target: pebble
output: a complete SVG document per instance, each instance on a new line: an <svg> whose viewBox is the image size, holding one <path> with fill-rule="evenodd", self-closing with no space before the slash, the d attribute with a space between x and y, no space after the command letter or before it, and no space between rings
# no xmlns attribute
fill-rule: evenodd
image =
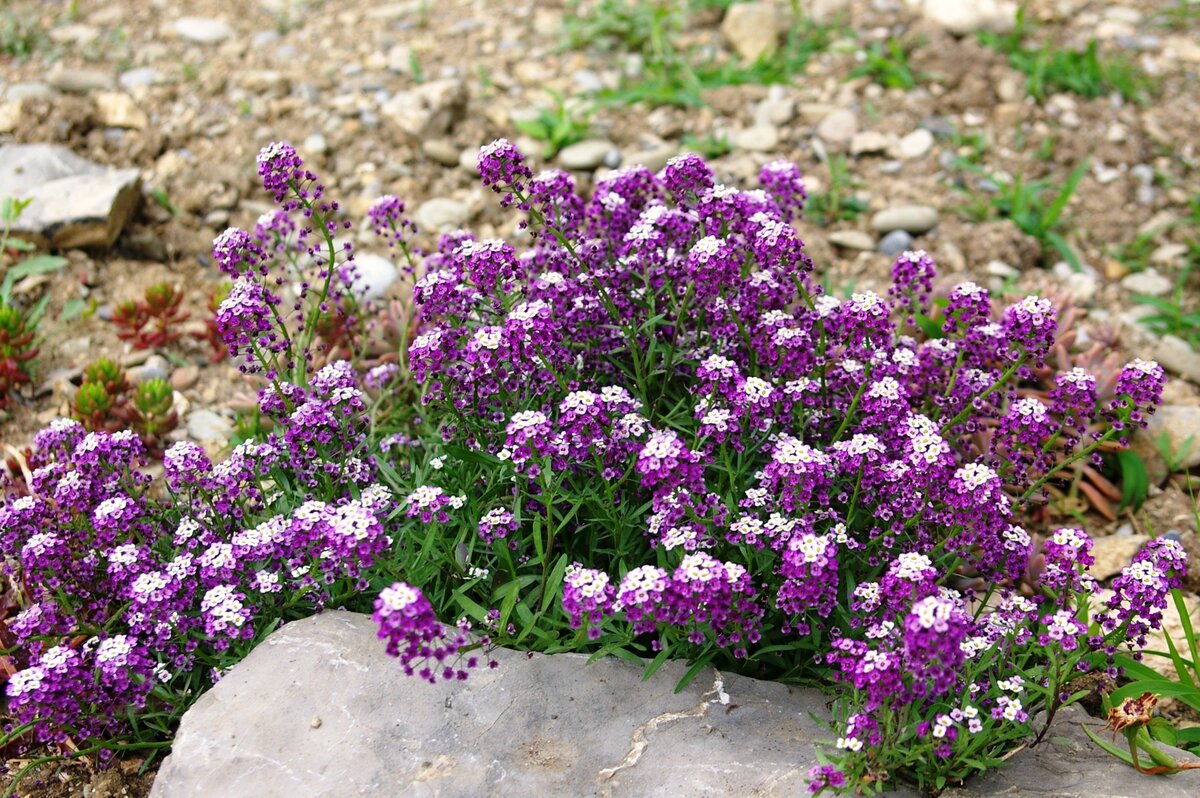
<svg viewBox="0 0 1200 798"><path fill-rule="evenodd" d="M909 233L902 229L896 229L886 234L879 242L878 247L879 252L890 257L894 257L910 249L913 243L913 237Z"/></svg>
<svg viewBox="0 0 1200 798"><path fill-rule="evenodd" d="M776 91L784 87L775 85L771 87L768 97L759 103L755 110L755 120L757 124L769 124L777 127L788 124L796 115L796 106L794 100L781 93Z"/></svg>
<svg viewBox="0 0 1200 798"><path fill-rule="evenodd" d="M445 139L431 139L422 143L422 152L433 161L440 165L449 167L458 166L460 159L460 151L453 143Z"/></svg>
<svg viewBox="0 0 1200 798"><path fill-rule="evenodd" d="M1121 287L1130 293L1151 296L1162 296L1168 294L1174 287L1174 283L1169 279L1161 274L1155 268L1149 268L1142 271L1133 273L1121 279Z"/></svg>
<svg viewBox="0 0 1200 798"><path fill-rule="evenodd" d="M956 132L956 127L954 123L950 118L943 116L931 116L923 118L918 125L924 129L929 131L937 137L945 138L949 138L954 136Z"/></svg>
<svg viewBox="0 0 1200 798"><path fill-rule="evenodd" d="M930 131L923 129L917 129L900 139L895 149L896 156L902 159L909 160L918 158L928 153L934 143L934 137Z"/></svg>
<svg viewBox="0 0 1200 798"><path fill-rule="evenodd" d="M1178 466L1187 470L1200 464L1200 406L1188 405L1161 405L1149 419L1145 431L1146 436L1152 441L1157 442L1164 436L1172 454L1179 458Z"/></svg>
<svg viewBox="0 0 1200 798"><path fill-rule="evenodd" d="M1170 267L1179 266L1188 252L1188 246L1184 244L1174 243L1169 243L1160 246L1153 251L1149 257L1149 262L1158 265Z"/></svg>
<svg viewBox="0 0 1200 798"><path fill-rule="evenodd" d="M737 133L734 137L733 143L739 149L757 152L769 152L775 150L779 143L779 131L775 126L768 124L756 124Z"/></svg>
<svg viewBox="0 0 1200 798"><path fill-rule="evenodd" d="M1071 265L1064 261L1060 261L1052 267L1051 272L1060 282L1064 291L1078 304L1087 305L1094 299L1099 286L1098 277L1094 270L1087 266L1083 271L1076 272Z"/></svg>
<svg viewBox="0 0 1200 798"><path fill-rule="evenodd" d="M1146 535L1129 534L1121 536L1109 536L1094 538L1091 552L1094 562L1088 569L1088 573L1095 578L1101 580L1114 576L1130 563L1133 557L1149 539Z"/></svg>
<svg viewBox="0 0 1200 798"><path fill-rule="evenodd" d="M122 88L131 91L148 87L160 82L161 78L159 71L151 67L143 67L127 70L119 75L118 82Z"/></svg>
<svg viewBox="0 0 1200 798"><path fill-rule="evenodd" d="M679 154L679 146L668 142L654 148L632 152L627 155L626 161L631 164L639 164L654 172L658 171L664 167L669 159Z"/></svg>
<svg viewBox="0 0 1200 798"><path fill-rule="evenodd" d="M20 82L11 84L5 91L5 97L10 101L19 103L26 99L48 99L54 96L54 89L45 83L37 82Z"/></svg>
<svg viewBox="0 0 1200 798"><path fill-rule="evenodd" d="M924 16L930 21L953 34L964 35L983 30L991 30L999 32L1007 32L1013 28L1017 8L1016 3L999 0L925 0L922 9Z"/></svg>
<svg viewBox="0 0 1200 798"><path fill-rule="evenodd" d="M818 136L826 142L843 144L851 142L857 130L857 117L853 111L846 109L838 109L825 116L817 126L816 131Z"/></svg>
<svg viewBox="0 0 1200 798"><path fill-rule="evenodd" d="M753 62L760 57L773 51L777 47L781 32L779 15L773 3L765 2L748 2L729 6L721 26L721 34L745 62Z"/></svg>
<svg viewBox="0 0 1200 798"><path fill-rule="evenodd" d="M171 28L176 35L185 40L201 44L216 44L224 41L233 35L233 29L223 20L214 18L194 17L182 17L174 22Z"/></svg>
<svg viewBox="0 0 1200 798"><path fill-rule="evenodd" d="M937 226L938 218L938 211L931 206L919 205L894 206L878 212L872 217L871 226L875 232L886 233L897 230L903 230L915 235L925 233Z"/></svg>
<svg viewBox="0 0 1200 798"><path fill-rule="evenodd" d="M224 444L231 438L234 432L234 426L230 420L214 411L205 409L192 411L188 416L186 427L189 437L198 442L207 443Z"/></svg>
<svg viewBox="0 0 1200 798"><path fill-rule="evenodd" d="M67 93L86 94L99 89L109 88L112 84L112 76L108 71L83 68L68 68L59 66L52 69L47 76L47 83L54 88Z"/></svg>
<svg viewBox="0 0 1200 798"><path fill-rule="evenodd" d="M563 168L575 171L591 171L604 164L610 152L617 150L616 145L607 140L593 139L579 142L564 148L558 153L558 161Z"/></svg>
<svg viewBox="0 0 1200 798"><path fill-rule="evenodd" d="M162 356L157 354L151 354L142 365L127 370L127 376L133 384L141 384L152 379L168 379L170 374L168 361Z"/></svg>
<svg viewBox="0 0 1200 798"><path fill-rule="evenodd" d="M103 124L108 127L139 130L143 129L149 124L149 120L144 110L131 96L122 92L103 91L96 94L95 99L98 114Z"/></svg>
<svg viewBox="0 0 1200 798"><path fill-rule="evenodd" d="M990 276L1005 278L1012 278L1019 277L1020 273L1017 269L1001 260L994 259L985 264L984 271Z"/></svg>
<svg viewBox="0 0 1200 798"><path fill-rule="evenodd" d="M302 150L311 155L323 155L328 153L330 148L326 137L320 133L313 133L306 137L302 144Z"/></svg>
<svg viewBox="0 0 1200 798"><path fill-rule="evenodd" d="M842 230L832 232L827 236L830 243L843 248L864 251L871 251L875 249L875 241L869 234L858 230Z"/></svg>
<svg viewBox="0 0 1200 798"><path fill-rule="evenodd" d="M398 44L391 47L388 51L386 57L388 71L397 74L411 74L413 61L413 51L407 46Z"/></svg>
<svg viewBox="0 0 1200 798"><path fill-rule="evenodd" d="M415 219L420 228L429 232L446 232L460 228L466 221L468 217L468 209L465 203L451 198L433 198L421 204L415 212Z"/></svg>
<svg viewBox="0 0 1200 798"><path fill-rule="evenodd" d="M852 155L857 156L867 154L881 153L887 150L889 145L889 138L885 135L876 131L863 131L854 134L850 141L850 151Z"/></svg>
<svg viewBox="0 0 1200 798"><path fill-rule="evenodd" d="M357 254L354 260L356 266L355 275L351 288L361 300L370 301L380 300L385 294L387 290L399 276L398 270L390 260L381 256L372 254Z"/></svg>
<svg viewBox="0 0 1200 798"><path fill-rule="evenodd" d="M171 375L169 380L173 389L177 391L181 391L189 389L196 385L200 377L200 372L199 368L193 365L188 365L175 370Z"/></svg>
<svg viewBox="0 0 1200 798"><path fill-rule="evenodd" d="M1184 340L1174 335L1168 334L1160 338L1154 353L1154 359L1160 363L1163 367L1200 385L1200 354L1195 350Z"/></svg>

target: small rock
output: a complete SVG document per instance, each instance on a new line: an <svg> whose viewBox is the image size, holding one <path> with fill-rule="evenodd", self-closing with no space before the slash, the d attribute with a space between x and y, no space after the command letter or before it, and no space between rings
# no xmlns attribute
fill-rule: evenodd
<svg viewBox="0 0 1200 798"><path fill-rule="evenodd" d="M896 229L886 234L880 241L878 247L879 252L890 257L895 257L912 248L913 238L909 233L902 229Z"/></svg>
<svg viewBox="0 0 1200 798"><path fill-rule="evenodd" d="M235 431L233 423L226 417L214 411L206 409L201 409L190 412L186 426L189 437L198 442L205 443L223 445L229 441Z"/></svg>
<svg viewBox="0 0 1200 798"><path fill-rule="evenodd" d="M409 91L399 92L380 106L379 112L402 132L415 140L421 141L444 136L460 117L465 108L468 97L465 83L460 79L451 78L424 83Z"/></svg>
<svg viewBox="0 0 1200 798"><path fill-rule="evenodd" d="M111 246L133 212L140 198L140 175L137 169L109 169L80 157L65 147L45 144L0 144L0 197L11 196L29 198L31 202L14 226L14 232L37 243L63 249Z"/></svg>
<svg viewBox="0 0 1200 798"><path fill-rule="evenodd" d="M779 143L779 131L775 126L767 124L758 124L738 132L734 137L734 145L739 149L757 152L770 152L776 149Z"/></svg>
<svg viewBox="0 0 1200 798"><path fill-rule="evenodd" d="M558 153L558 161L563 168L574 171L591 171L603 165L606 158L616 147L611 141L595 139L578 142L564 148Z"/></svg>
<svg viewBox="0 0 1200 798"><path fill-rule="evenodd" d="M1122 288L1131 293L1152 296L1161 296L1170 292L1174 286L1173 282L1153 268L1149 268L1142 271L1133 273L1125 277L1121 281Z"/></svg>
<svg viewBox="0 0 1200 798"><path fill-rule="evenodd" d="M120 86L128 91L132 91L154 85L160 82L162 78L158 70L151 67L142 67L128 70L118 75L118 82Z"/></svg>
<svg viewBox="0 0 1200 798"><path fill-rule="evenodd" d="M133 97L122 92L110 92L106 91L95 94L95 99L99 116L103 124L108 127L140 130L145 128L149 123L148 117Z"/></svg>
<svg viewBox="0 0 1200 798"><path fill-rule="evenodd" d="M679 146L668 142L654 148L632 152L627 154L624 160L633 165L641 165L654 172L658 171L665 166L669 159L679 154Z"/></svg>
<svg viewBox="0 0 1200 798"><path fill-rule="evenodd" d="M169 364L163 356L156 354L152 354L139 366L127 370L127 375L130 381L135 385L143 383L153 379L168 379L170 375Z"/></svg>
<svg viewBox="0 0 1200 798"><path fill-rule="evenodd" d="M66 93L86 94L97 90L111 87L113 80L111 73L102 70L81 68L68 68L57 64L46 76L47 83L52 87Z"/></svg>
<svg viewBox="0 0 1200 798"><path fill-rule="evenodd" d="M810 0L806 5L807 16L814 22L821 24L826 24L834 22L842 15L848 13L852 0Z"/></svg>
<svg viewBox="0 0 1200 798"><path fill-rule="evenodd" d="M1131 562L1134 556L1149 539L1147 535L1129 534L1131 535L1098 537L1093 540L1092 556L1095 561L1087 570L1090 575L1099 580L1104 580L1116 575Z"/></svg>
<svg viewBox="0 0 1200 798"><path fill-rule="evenodd" d="M200 372L198 367L192 365L188 365L175 370L171 375L169 380L173 389L177 391L183 391L191 388L199 382Z"/></svg>
<svg viewBox="0 0 1200 798"><path fill-rule="evenodd" d="M1099 286L1097 275L1091 271L1087 270L1076 272L1066 261L1059 261L1051 270L1052 274L1058 278L1065 292L1078 304L1087 305L1094 299Z"/></svg>
<svg viewBox="0 0 1200 798"><path fill-rule="evenodd" d="M930 131L923 129L917 129L900 139L895 149L896 157L906 160L911 160L922 156L929 152L934 143L934 137Z"/></svg>
<svg viewBox="0 0 1200 798"><path fill-rule="evenodd" d="M1013 29L1017 7L1015 3L998 0L924 0L922 11L927 19L951 33L957 35L964 35L982 30L990 30L998 32L1007 32Z"/></svg>
<svg viewBox="0 0 1200 798"><path fill-rule="evenodd" d="M885 152L889 145L889 137L883 134L875 131L863 131L854 134L850 141L850 153L855 156Z"/></svg>
<svg viewBox="0 0 1200 798"><path fill-rule="evenodd" d="M1162 405L1149 419L1143 434L1157 445L1163 435L1170 452L1177 459L1177 467L1188 469L1200 465L1200 406L1186 405Z"/></svg>
<svg viewBox="0 0 1200 798"><path fill-rule="evenodd" d="M1184 340L1176 336L1168 334L1163 336L1159 341L1154 354L1154 359L1167 369L1186 378L1195 384L1200 384L1200 355Z"/></svg>
<svg viewBox="0 0 1200 798"><path fill-rule="evenodd" d="M436 233L451 231L460 228L466 221L468 217L468 208L463 202L449 198L434 198L423 203L416 209L415 220L422 230Z"/></svg>
<svg viewBox="0 0 1200 798"><path fill-rule="evenodd" d="M172 24L171 29L178 37L191 42L202 44L216 44L224 41L233 35L233 29L223 20L214 18L194 17L182 17Z"/></svg>
<svg viewBox="0 0 1200 798"><path fill-rule="evenodd" d="M397 74L410 74L412 70L413 58L413 51L409 47L397 44L393 46L388 50L386 58L387 62L387 67L389 71Z"/></svg>
<svg viewBox="0 0 1200 798"><path fill-rule="evenodd" d="M360 300L374 301L382 298L388 289L400 275L391 260L380 256L371 254L360 254L355 256L354 262L356 268L355 275L351 288Z"/></svg>
<svg viewBox="0 0 1200 798"><path fill-rule="evenodd" d="M1005 262L998 260L991 260L984 267L985 272L990 276L1002 278L1014 278L1020 275L1020 271Z"/></svg>
<svg viewBox="0 0 1200 798"><path fill-rule="evenodd" d="M857 117L853 111L846 109L839 109L830 113L821 120L816 129L817 135L827 143L845 144L851 141L857 130Z"/></svg>
<svg viewBox="0 0 1200 798"><path fill-rule="evenodd" d="M781 32L779 16L773 4L768 2L749 2L729 6L721 26L721 33L725 39L744 61L751 62L774 51L777 46Z"/></svg>
<svg viewBox="0 0 1200 798"><path fill-rule="evenodd" d="M21 103L16 102L5 102L0 104L0 134L5 134L12 133L16 128L22 117Z"/></svg>
<svg viewBox="0 0 1200 798"><path fill-rule="evenodd" d="M313 133L306 137L302 144L302 150L311 155L326 155L329 151L329 145L325 136L320 133Z"/></svg>
<svg viewBox="0 0 1200 798"><path fill-rule="evenodd" d="M431 139L422 143L422 152L433 161L440 165L450 167L457 166L460 158L459 149L450 141L443 139Z"/></svg>
<svg viewBox="0 0 1200 798"><path fill-rule="evenodd" d="M875 240L868 234L858 230L842 230L832 232L827 236L830 243L843 248L864 251L871 251L875 249Z"/></svg>
<svg viewBox="0 0 1200 798"><path fill-rule="evenodd" d="M770 97L759 103L755 110L754 118L757 124L767 124L777 127L788 124L795 117L796 109L795 102L786 96Z"/></svg>
<svg viewBox="0 0 1200 798"><path fill-rule="evenodd" d="M1157 248L1150 254L1149 259L1150 263L1163 266L1172 267L1180 265L1183 259L1188 253L1188 246L1184 244L1168 243Z"/></svg>
<svg viewBox="0 0 1200 798"><path fill-rule="evenodd" d="M89 25L81 24L69 24L49 30L48 37L57 44L72 44L85 46L95 41L100 36L100 30Z"/></svg>
<svg viewBox="0 0 1200 798"><path fill-rule="evenodd" d="M45 83L37 82L20 82L11 84L4 93L5 98L10 101L19 103L26 99L51 99L54 95L54 89Z"/></svg>
<svg viewBox="0 0 1200 798"><path fill-rule="evenodd" d="M938 213L936 209L930 206L920 205L905 205L888 208L878 212L872 217L871 226L875 232L886 233L896 230L903 230L915 235L926 233L935 227L938 221Z"/></svg>

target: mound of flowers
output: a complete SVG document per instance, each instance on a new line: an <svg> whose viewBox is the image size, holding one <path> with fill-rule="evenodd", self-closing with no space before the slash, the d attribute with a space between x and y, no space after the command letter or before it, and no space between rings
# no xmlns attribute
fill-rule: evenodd
<svg viewBox="0 0 1200 798"><path fill-rule="evenodd" d="M935 263L922 251L898 257L887 293L829 294L793 226L807 198L799 169L786 161L766 164L757 190L726 187L697 155L678 156L657 174L638 166L604 176L585 197L563 171L533 172L512 144L501 139L480 150L481 178L520 219L514 242L449 233L427 254L414 248L415 228L398 197L381 197L366 220L415 273L411 306L370 307L355 300L353 249L337 240L349 223L290 146L275 143L259 154L259 175L280 206L250 230L229 229L214 242L214 259L234 282L215 319L224 344L260 388L261 412L273 425L215 465L191 443L167 449L161 483L149 480L136 438L58 423L38 436L27 480L14 479L0 516L0 541L25 608L8 629L13 637L9 740L106 752L166 745L174 721L203 688L284 620L327 607L373 608L385 644L407 673L430 679L465 679L494 643L547 651L597 651L643 662L650 673L669 657L722 665L754 676L825 684L835 695L837 738L812 774L812 791L867 788L900 777L935 793L1044 734L1057 709L1084 694L1076 679L1091 670L1116 674L1115 653L1143 644L1186 566L1178 543L1155 539L1115 582L1113 599L1091 613L1090 538L1067 527L1035 539L1020 521L1061 472L1142 424L1160 400L1165 375L1157 364L1135 360L1106 386L1079 368L1057 374L1049 392L1030 391L1057 337L1056 309L1034 295L1003 305L970 281L934 297Z"/></svg>

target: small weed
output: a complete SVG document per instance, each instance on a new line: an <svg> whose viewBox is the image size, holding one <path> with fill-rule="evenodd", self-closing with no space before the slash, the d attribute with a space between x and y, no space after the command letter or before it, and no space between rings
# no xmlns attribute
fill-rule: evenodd
<svg viewBox="0 0 1200 798"><path fill-rule="evenodd" d="M965 133L955 129L950 138L953 147L959 159L967 163L979 165L988 151L989 145L987 135L982 132Z"/></svg>
<svg viewBox="0 0 1200 798"><path fill-rule="evenodd" d="M1018 13L1014 30L1006 34L983 32L979 34L980 42L1007 56L1011 66L1026 76L1026 94L1041 102L1051 93L1067 92L1090 98L1102 97L1115 92L1127 101L1145 103L1154 87L1150 78L1127 58L1117 55L1101 55L1098 40L1091 39L1083 50L1059 48L1050 37L1039 47L1031 48L1023 43L1034 27L1027 22L1023 6Z"/></svg>
<svg viewBox="0 0 1200 798"><path fill-rule="evenodd" d="M683 135L682 142L684 149L695 152L707 159L717 158L729 154L734 148L726 135L711 133L701 137L690 134Z"/></svg>
<svg viewBox="0 0 1200 798"><path fill-rule="evenodd" d="M830 157L828 164L830 175L829 188L825 191L811 194L806 205L806 213L816 225L823 227L841 221L849 221L856 218L867 210L866 204L852 194L858 184L849 174L845 155Z"/></svg>
<svg viewBox="0 0 1200 798"><path fill-rule="evenodd" d="M654 106L700 107L704 105L703 93L709 89L733 85L786 83L802 71L813 56L829 47L839 28L814 24L805 18L791 27L782 46L775 53L765 54L752 64L744 65L735 58L720 58L709 52L694 49L684 52L677 40L691 6L682 2L639 3L622 0L604 0L589 14L580 14L580 20L568 22L567 48L578 48L588 46L639 54L644 64L642 75L627 80L619 87L598 92L597 97L603 102L620 105L642 102Z"/></svg>
<svg viewBox="0 0 1200 798"><path fill-rule="evenodd" d="M1156 236L1160 230L1155 230L1143 233L1139 233L1132 239L1117 246L1109 252L1111 256L1132 272L1144 271L1149 265L1149 257L1157 247Z"/></svg>
<svg viewBox="0 0 1200 798"><path fill-rule="evenodd" d="M558 92L549 89L545 90L553 100L553 105L538 108L535 117L528 119L515 120L514 124L519 131L545 144L543 157L547 159L552 158L565 147L585 139L590 131L589 118L592 110L579 111Z"/></svg>
<svg viewBox="0 0 1200 798"><path fill-rule="evenodd" d="M1041 246L1044 260L1048 252L1054 251L1078 272L1082 267L1078 256L1063 235L1065 225L1062 215L1088 167L1089 161L1085 158L1067 178L1061 187L1055 188L1048 179L1027 182L1020 174L1010 181L987 173L981 167L962 160L958 161L959 166L987 180L997 188L994 194L977 198L966 210L969 216L978 222L993 217L1010 219L1021 231L1036 239Z"/></svg>
<svg viewBox="0 0 1200 798"><path fill-rule="evenodd" d="M48 43L48 38L36 20L10 10L0 11L0 55L19 60L26 60L36 51Z"/></svg>
<svg viewBox="0 0 1200 798"><path fill-rule="evenodd" d="M1200 4L1192 0L1177 0L1173 4L1160 10L1151 17L1151 24L1170 30L1188 30L1200 26Z"/></svg>
<svg viewBox="0 0 1200 798"><path fill-rule="evenodd" d="M863 77L869 77L871 81L885 88L912 89L925 77L914 72L908 64L909 48L896 39L890 39L884 43L873 42L862 52L863 62L848 74L848 79Z"/></svg>
<svg viewBox="0 0 1200 798"><path fill-rule="evenodd" d="M1192 293L1186 289L1187 280L1192 270L1192 263L1188 263L1183 270L1171 295L1164 297L1141 295L1134 295L1133 301L1154 308L1157 312L1143 318L1141 322L1160 335L1171 334L1183 339L1194 348L1200 348L1200 311L1190 309L1192 305L1191 298Z"/></svg>
<svg viewBox="0 0 1200 798"><path fill-rule="evenodd" d="M172 203L165 189L161 188L155 188L150 191L150 196L156 203L173 217L179 216L180 212Z"/></svg>

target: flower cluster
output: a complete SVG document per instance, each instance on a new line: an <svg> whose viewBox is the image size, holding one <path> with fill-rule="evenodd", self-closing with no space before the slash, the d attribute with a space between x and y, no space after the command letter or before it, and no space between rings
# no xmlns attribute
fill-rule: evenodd
<svg viewBox="0 0 1200 798"><path fill-rule="evenodd" d="M144 472L149 458L133 432L87 432L78 422L57 419L35 437L26 495L12 495L0 505L0 544L7 578L19 589L24 609L10 622L16 671L7 686L9 712L27 731L19 745L64 743L68 734L76 744L119 739L131 733L129 718L142 711L181 713L196 696L194 686L221 671L221 663L240 659L253 641L285 618L343 604L367 586L366 572L391 553L393 541L383 524L397 504L390 489L378 483L372 462L363 452L362 405L353 368L336 362L315 373L307 388L281 382L262 395L262 411L276 419L276 431L259 441L241 444L216 464L196 443L180 442L163 452L163 490Z"/></svg>
<svg viewBox="0 0 1200 798"><path fill-rule="evenodd" d="M534 174L512 143L502 139L480 150L480 175L531 232L527 251L460 232L443 236L413 294L421 324L406 354L441 443L470 454L462 473L442 471L416 488L407 514L469 536L468 555L491 573L561 591L562 607L579 640L629 641L635 652L723 650L731 658L753 656L758 647L800 652L833 671L855 708L858 744L842 749L842 769L821 770L815 778L825 788L859 777L889 743L881 730L898 728L889 713L928 713L915 738L930 746L932 771L969 772L967 738L1004 723L1028 726L1031 715L1057 705L1060 670L1104 665L1114 639L1156 623L1164 592L1146 583L1154 569L1123 583L1094 662L1081 596L1091 590L1087 536L1061 529L1040 553L1017 517L1057 472L1143 421L1161 397L1161 368L1136 361L1118 381L1115 400L1101 402L1091 374L1065 372L1045 399L1018 390L1044 364L1058 334L1058 310L1041 296L1000 307L981 286L964 281L935 302L935 264L926 252L906 252L896 259L887 291L862 290L843 300L825 294L791 221L804 211L804 183L796 166L776 161L762 168L761 189L741 190L723 184L698 155L679 155L657 173L635 166L602 175L587 201L576 196L568 174ZM1050 692L1007 691L986 678L1034 666L1053 669ZM1035 573L1034 600L1011 586ZM466 499L447 521L446 501L456 494ZM980 591L996 600L979 612Z"/></svg>

